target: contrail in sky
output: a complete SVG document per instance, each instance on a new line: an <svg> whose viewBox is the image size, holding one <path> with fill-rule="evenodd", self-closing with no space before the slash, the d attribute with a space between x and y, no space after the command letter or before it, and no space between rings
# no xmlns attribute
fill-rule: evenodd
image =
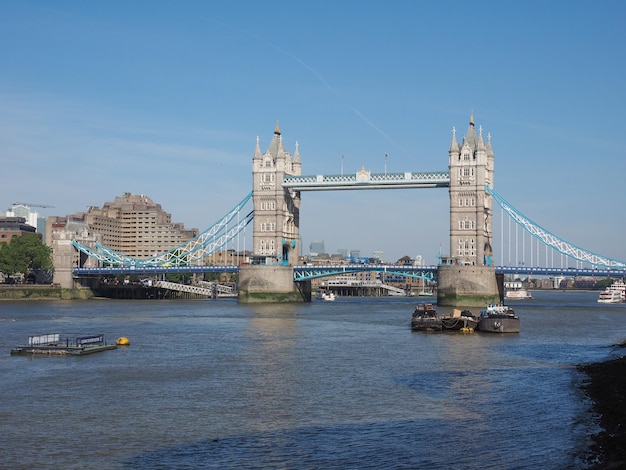
<svg viewBox="0 0 626 470"><path fill-rule="evenodd" d="M290 57L318 78L318 79L324 86L326 88L338 98L342 100L352 111L355 114L369 126L385 138L389 142L396 147L406 152L404 148L395 142L392 138L358 110L356 108L345 102L343 98L328 82L323 76L294 54L280 47L264 38L243 29L231 27L255 39L260 40L281 53Z"/></svg>

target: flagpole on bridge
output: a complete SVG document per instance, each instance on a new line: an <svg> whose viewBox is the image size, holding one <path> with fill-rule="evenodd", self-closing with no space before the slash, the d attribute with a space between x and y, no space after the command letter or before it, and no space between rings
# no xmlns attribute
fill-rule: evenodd
<svg viewBox="0 0 626 470"><path fill-rule="evenodd" d="M385 177L387 174L387 163L388 153L385 153Z"/></svg>

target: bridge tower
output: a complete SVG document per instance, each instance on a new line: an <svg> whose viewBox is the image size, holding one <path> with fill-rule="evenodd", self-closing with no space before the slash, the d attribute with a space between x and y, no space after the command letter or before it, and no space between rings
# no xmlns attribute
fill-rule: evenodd
<svg viewBox="0 0 626 470"><path fill-rule="evenodd" d="M482 126L476 136L473 115L470 119L469 127L460 147L457 142L455 128L449 151L450 191L450 256L455 263L462 265L493 265L492 244L492 199L484 190L485 184L493 189L494 158L489 135L487 144L483 142Z"/></svg>
<svg viewBox="0 0 626 470"><path fill-rule="evenodd" d="M310 300L310 284L296 284L293 280L293 266L299 263L300 249L299 216L300 206L300 192L282 186L285 175L301 176L301 161L297 142L293 157L284 148L280 128L277 123L271 142L265 153L261 152L258 136L253 158L253 203L254 211L253 234L253 255L251 264L241 266L239 272L239 302L296 301Z"/></svg>
<svg viewBox="0 0 626 470"><path fill-rule="evenodd" d="M438 305L471 306L482 306L490 302L498 301L500 297L495 275L492 247L492 225L493 203L492 197L484 190L485 185L493 189L494 175L494 157L489 134L486 145L483 139L481 126L477 135L472 114L468 128L460 146L457 141L455 128L449 150L450 198L450 257L442 258L438 273Z"/></svg>
<svg viewBox="0 0 626 470"><path fill-rule="evenodd" d="M258 262L262 264L279 264L287 266L292 266L298 263L300 249L299 244L299 226L300 192L282 188L284 175L301 176L301 162L297 142L293 159L289 152L285 151L279 126L276 125L273 137L269 146L265 153L261 153L258 137L253 159L253 204L255 213L253 235L254 240L253 253Z"/></svg>

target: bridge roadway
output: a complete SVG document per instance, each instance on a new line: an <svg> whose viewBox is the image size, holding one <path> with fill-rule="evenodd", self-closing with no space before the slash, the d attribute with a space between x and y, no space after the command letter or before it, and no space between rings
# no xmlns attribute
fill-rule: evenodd
<svg viewBox="0 0 626 470"><path fill-rule="evenodd" d="M307 265L293 266L294 281L299 281L347 273L367 271L435 280L437 272L437 266L390 265L384 264L349 264L345 265L327 265L323 266ZM74 277L84 277L106 275L146 275L169 274L220 273L238 273L239 266L233 265L229 266L180 266L158 267L111 267L89 268L76 268L72 270ZM626 268L615 269L599 268L546 268L521 266L513 267L501 266L495 268L496 273L512 275L547 276L582 277L617 277L626 278Z"/></svg>

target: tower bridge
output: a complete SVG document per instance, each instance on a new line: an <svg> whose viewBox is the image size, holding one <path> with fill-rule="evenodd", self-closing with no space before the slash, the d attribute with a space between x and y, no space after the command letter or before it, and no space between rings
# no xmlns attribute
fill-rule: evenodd
<svg viewBox="0 0 626 470"><path fill-rule="evenodd" d="M173 272L216 272L220 267L203 265L204 258L224 246L252 222L253 227L251 263L222 268L222 272L239 272L239 302L311 300L310 280L344 270L348 272L386 269L395 274L438 281L438 305L480 306L499 299L496 273L511 272L532 274L529 267L495 268L493 257L493 203L497 203L525 230L546 245L571 258L595 264L595 270L575 270L580 275L596 275L601 272L596 266L605 267L608 273L624 273L626 263L598 255L570 244L535 224L518 212L494 190L494 157L489 134L484 142L482 128L476 130L472 116L467 130L459 145L454 127L448 153L448 170L373 173L365 169L350 174L302 175L302 165L297 142L293 156L284 147L278 124L267 150L262 153L258 137L252 163L253 190L218 222L194 239L174 249L147 259L135 259L101 246L93 241L86 244L72 239L72 246L81 253L79 266L73 270L75 277L119 270L129 273ZM435 267L380 266L314 267L300 265L300 215L301 193L309 191L405 189L408 188L448 188L450 200L450 253ZM542 275L564 275L561 269L543 270ZM250 199L253 206L252 212L245 208Z"/></svg>
<svg viewBox="0 0 626 470"><path fill-rule="evenodd" d="M473 115L461 144L457 142L455 128L449 150L448 171L386 173L371 173L364 168L352 175L302 175L302 163L297 142L293 157L284 147L280 129L277 125L272 139L266 151L261 153L258 137L253 157L253 203L254 207L253 236L254 263L239 267L239 301L296 300L300 297L310 298L310 281L293 284L292 271L299 258L300 248L300 215L301 193L307 191L418 188L448 188L450 196L450 254L437 269L438 303L442 305L481 305L498 300L499 294L493 263L492 242L492 196L485 191L485 187L493 188L494 160L490 137L484 142L481 128L476 132Z"/></svg>

